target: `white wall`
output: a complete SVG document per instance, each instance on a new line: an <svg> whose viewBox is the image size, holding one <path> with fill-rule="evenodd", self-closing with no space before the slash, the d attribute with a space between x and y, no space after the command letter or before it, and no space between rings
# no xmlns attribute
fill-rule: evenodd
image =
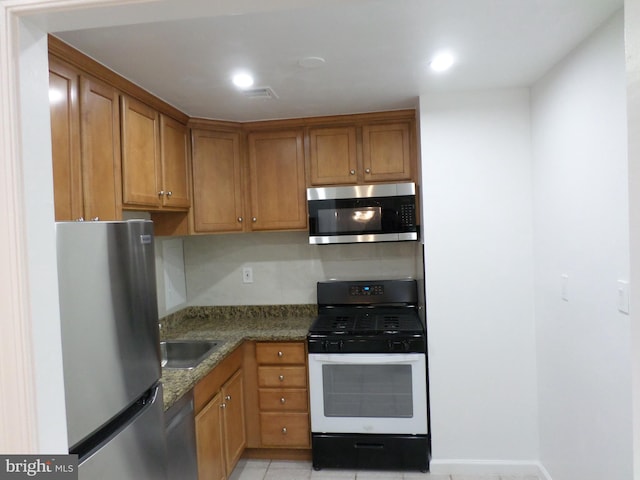
<svg viewBox="0 0 640 480"><path fill-rule="evenodd" d="M24 178L23 186L26 209L26 246L28 257L28 272L31 296L30 301L34 355L36 402L37 407L38 451L42 453L68 453L64 396L56 257L50 131L50 117L48 103L48 66L46 34L25 21L20 23L20 56L22 135L22 166Z"/></svg>
<svg viewBox="0 0 640 480"><path fill-rule="evenodd" d="M640 480L640 322L638 322L638 305L640 305L640 134L640 69L640 3L635 0L626 0L625 5L625 46L627 62L627 102L628 124L628 159L629 167L630 211L631 305L632 364L633 386L633 424L634 480Z"/></svg>
<svg viewBox="0 0 640 480"><path fill-rule="evenodd" d="M541 461L554 480L626 480L632 478L632 449L629 317L617 310L618 280L629 280L629 262L625 90L625 66L623 36L623 17L621 11L534 86L532 93L532 125L534 188L535 295L539 396ZM567 302L561 298L561 279L562 274L568 275Z"/></svg>
<svg viewBox="0 0 640 480"><path fill-rule="evenodd" d="M426 288L433 458L432 469L435 473L533 471L537 457L537 407L533 297L532 204L530 155L529 91L524 89L460 94L427 95L420 98L420 113L424 204Z"/></svg>

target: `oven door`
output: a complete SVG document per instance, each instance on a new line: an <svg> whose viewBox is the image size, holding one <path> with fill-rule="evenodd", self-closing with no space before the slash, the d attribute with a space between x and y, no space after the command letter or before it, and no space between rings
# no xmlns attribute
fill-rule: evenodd
<svg viewBox="0 0 640 480"><path fill-rule="evenodd" d="M399 354L309 354L309 376L311 423L313 433L399 434L427 434L426 355L417 353Z"/></svg>

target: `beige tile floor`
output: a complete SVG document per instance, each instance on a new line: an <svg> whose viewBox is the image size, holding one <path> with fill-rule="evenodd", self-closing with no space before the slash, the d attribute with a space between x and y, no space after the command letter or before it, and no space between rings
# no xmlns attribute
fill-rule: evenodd
<svg viewBox="0 0 640 480"><path fill-rule="evenodd" d="M309 461L280 461L241 459L228 480L406 480L422 479L427 480L539 480L538 476L496 475L475 476L461 475L435 475L427 473L414 472L368 471L326 469L318 471L314 471Z"/></svg>

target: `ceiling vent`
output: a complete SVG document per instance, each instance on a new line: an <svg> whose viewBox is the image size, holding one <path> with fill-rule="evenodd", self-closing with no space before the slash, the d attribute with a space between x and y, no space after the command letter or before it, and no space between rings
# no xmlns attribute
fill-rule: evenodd
<svg viewBox="0 0 640 480"><path fill-rule="evenodd" d="M245 89L241 91L245 97L252 98L275 99L279 98L278 97L271 87L257 87L259 88Z"/></svg>

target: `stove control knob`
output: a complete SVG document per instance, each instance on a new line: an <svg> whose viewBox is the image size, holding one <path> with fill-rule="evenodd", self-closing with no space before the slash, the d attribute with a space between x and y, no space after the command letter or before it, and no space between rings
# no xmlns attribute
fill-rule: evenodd
<svg viewBox="0 0 640 480"><path fill-rule="evenodd" d="M404 340L402 343L403 347L405 352L409 352L410 348L410 344L408 340Z"/></svg>

